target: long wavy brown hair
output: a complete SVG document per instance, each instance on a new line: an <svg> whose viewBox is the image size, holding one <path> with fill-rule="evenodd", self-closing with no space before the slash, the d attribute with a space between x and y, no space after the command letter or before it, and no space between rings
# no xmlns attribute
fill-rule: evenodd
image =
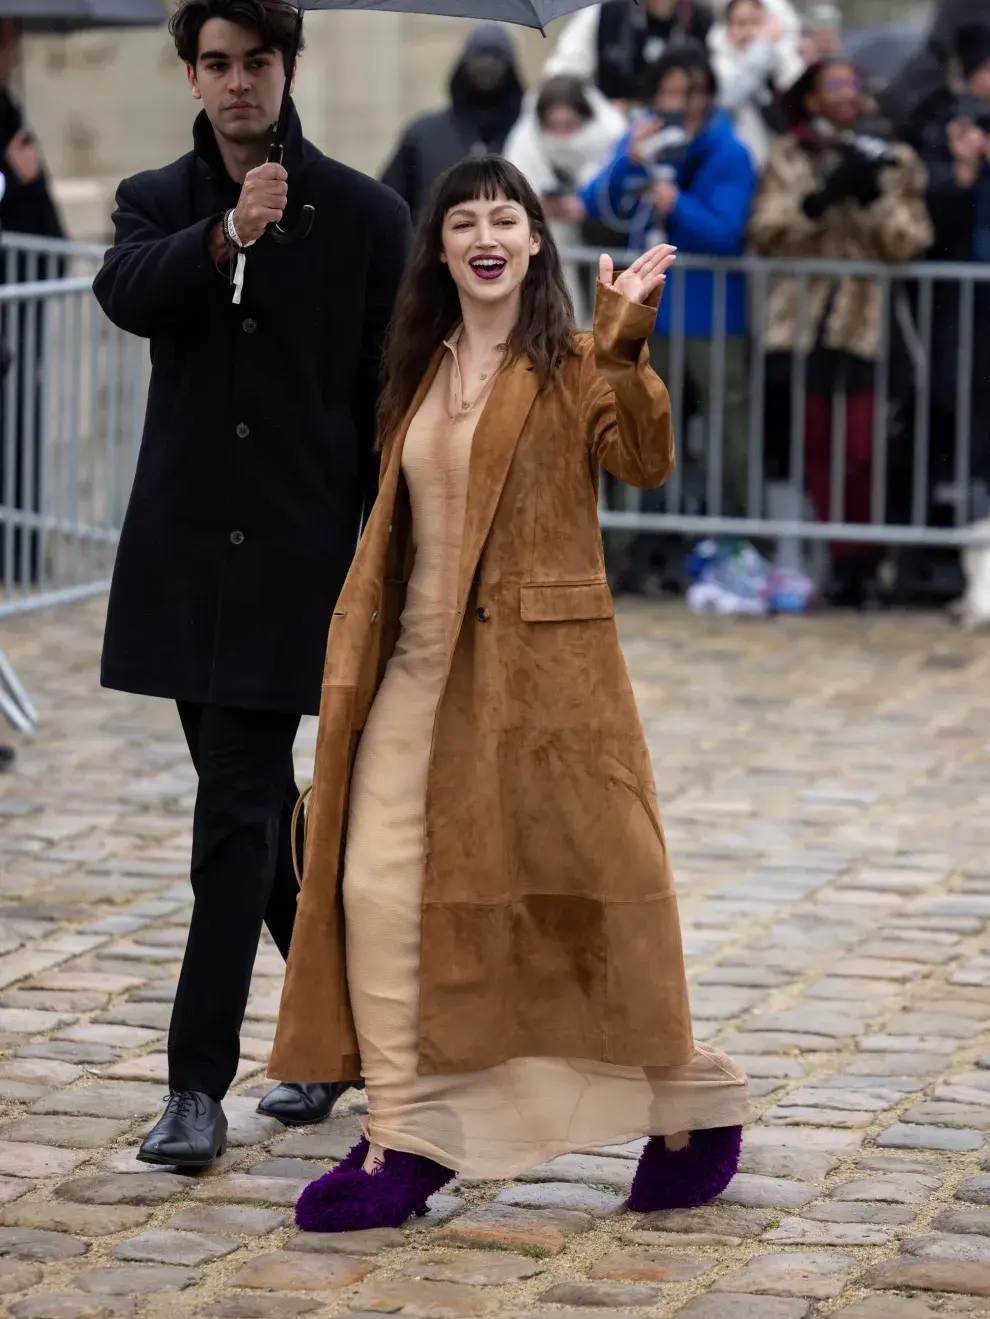
<svg viewBox="0 0 990 1319"><path fill-rule="evenodd" d="M461 314L457 286L442 258L444 221L449 210L466 202L503 197L525 209L532 231L541 238L540 251L532 258L521 292L520 317L508 340L508 359L526 357L537 374L541 388L547 388L572 350L576 329L572 302L564 278L560 258L537 195L519 170L499 155L466 159L446 172L434 187L428 207L418 225L409 262L399 290L387 338L384 357L384 386L379 408L378 447L399 427L438 348L458 322Z"/></svg>

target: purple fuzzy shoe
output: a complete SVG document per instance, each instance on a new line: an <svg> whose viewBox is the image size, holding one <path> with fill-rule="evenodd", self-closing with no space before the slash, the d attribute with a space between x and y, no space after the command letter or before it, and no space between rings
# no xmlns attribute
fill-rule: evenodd
<svg viewBox="0 0 990 1319"><path fill-rule="evenodd" d="M297 1226L305 1231L326 1233L363 1230L380 1227L399 1227L414 1214L425 1215L429 1197L454 1178L455 1172L424 1157L395 1151L386 1151L382 1165L373 1173L363 1172L362 1166L367 1156L368 1142L362 1139L343 1161L326 1174L306 1186L296 1204L295 1219Z"/></svg>
<svg viewBox="0 0 990 1319"><path fill-rule="evenodd" d="M363 1136L351 1149L345 1157L337 1163L327 1176L333 1176L361 1169L367 1157L369 1149L369 1141Z"/></svg>
<svg viewBox="0 0 990 1319"><path fill-rule="evenodd" d="M633 1182L628 1203L631 1210L641 1212L699 1207L711 1201L723 1192L738 1170L742 1139L742 1126L692 1131L687 1147L677 1151L668 1150L663 1137L651 1137L641 1156Z"/></svg>

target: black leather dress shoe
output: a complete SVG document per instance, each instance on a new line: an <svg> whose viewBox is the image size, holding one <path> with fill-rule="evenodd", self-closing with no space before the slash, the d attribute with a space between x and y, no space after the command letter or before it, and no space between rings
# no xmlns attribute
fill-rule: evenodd
<svg viewBox="0 0 990 1319"><path fill-rule="evenodd" d="M171 1093L164 1114L145 1139L137 1155L138 1160L149 1164L170 1165L187 1168L206 1168L224 1153L228 1124L220 1104L204 1093L188 1091Z"/></svg>
<svg viewBox="0 0 990 1319"><path fill-rule="evenodd" d="M349 1081L328 1083L300 1083L288 1082L279 1084L259 1102L257 1111L266 1116L275 1117L287 1126L301 1126L320 1122L328 1117L337 1101L354 1083Z"/></svg>

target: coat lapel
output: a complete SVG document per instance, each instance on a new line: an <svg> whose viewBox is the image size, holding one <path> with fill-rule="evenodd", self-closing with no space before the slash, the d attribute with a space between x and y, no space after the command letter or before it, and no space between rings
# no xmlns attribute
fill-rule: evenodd
<svg viewBox="0 0 990 1319"><path fill-rule="evenodd" d="M481 417L473 439L470 460L466 511L458 580L458 609L463 612L519 439L539 390L538 378L526 359L519 359L509 366L496 384Z"/></svg>

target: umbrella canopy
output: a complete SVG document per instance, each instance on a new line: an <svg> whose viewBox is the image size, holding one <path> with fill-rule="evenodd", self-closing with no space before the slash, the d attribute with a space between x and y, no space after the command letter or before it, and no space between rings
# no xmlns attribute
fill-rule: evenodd
<svg viewBox="0 0 990 1319"><path fill-rule="evenodd" d="M587 7L596 0L290 0L304 10L380 10L384 12L411 13L507 23L542 29L555 20L582 8Z"/></svg>
<svg viewBox="0 0 990 1319"><path fill-rule="evenodd" d="M0 19L19 20L28 31L62 31L99 26L158 26L166 21L167 13L161 0L0 0Z"/></svg>
<svg viewBox="0 0 990 1319"><path fill-rule="evenodd" d="M865 80L877 88L886 87L923 45L924 35L920 30L907 24L896 23L866 28L850 33L843 45L844 54L856 64Z"/></svg>
<svg viewBox="0 0 990 1319"><path fill-rule="evenodd" d="M289 105L291 73L302 32L303 12L309 10L380 10L384 12L419 14L462 18L480 21L509 23L543 30L547 24L577 10L588 7L597 0L290 0L298 12L295 46L286 59L287 74L280 112L269 156L270 161L281 162L283 155L283 141ZM270 226L270 231L276 240L285 243L297 241L308 233L313 221L313 207L306 206L295 232L285 232L277 225Z"/></svg>

